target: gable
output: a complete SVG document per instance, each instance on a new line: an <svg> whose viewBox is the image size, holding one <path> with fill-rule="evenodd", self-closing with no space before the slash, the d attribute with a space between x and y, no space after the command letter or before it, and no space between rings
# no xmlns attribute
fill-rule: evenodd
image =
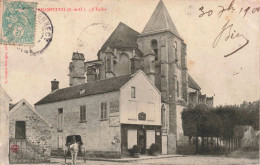
<svg viewBox="0 0 260 165"><path fill-rule="evenodd" d="M101 48L101 50L105 51L107 47L109 47L113 49L115 48L119 49L126 48L134 48L138 49L137 41L139 33L128 26L121 22L119 24L110 36L106 41Z"/></svg>
<svg viewBox="0 0 260 165"><path fill-rule="evenodd" d="M14 119L22 120L20 119L25 119L31 117L33 115L35 116L45 123L50 127L51 127L51 125L37 113L35 109L24 99L23 99L19 101L13 108L9 110L10 117L10 121L12 119L16 120Z"/></svg>
<svg viewBox="0 0 260 165"><path fill-rule="evenodd" d="M143 85L145 84L145 86L149 86L149 89L153 89L154 91L160 95L161 94L159 90L156 87L150 80L142 70L137 71L135 74L133 74L131 79L123 86L119 89L121 90L130 86L132 86L130 85L134 83L132 82L136 82L133 84L137 84L137 87L139 83Z"/></svg>

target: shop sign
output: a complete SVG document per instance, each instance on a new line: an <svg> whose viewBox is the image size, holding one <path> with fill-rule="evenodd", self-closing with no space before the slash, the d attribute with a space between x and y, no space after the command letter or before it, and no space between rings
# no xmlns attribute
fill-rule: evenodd
<svg viewBox="0 0 260 165"><path fill-rule="evenodd" d="M146 119L146 113L142 112L138 114L138 120L142 120L145 121Z"/></svg>

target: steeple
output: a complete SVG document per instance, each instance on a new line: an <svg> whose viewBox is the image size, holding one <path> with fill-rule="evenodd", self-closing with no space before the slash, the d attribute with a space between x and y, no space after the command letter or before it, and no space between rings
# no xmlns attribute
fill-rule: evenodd
<svg viewBox="0 0 260 165"><path fill-rule="evenodd" d="M170 16L162 0L160 0L160 1L157 6L148 22L145 27L141 35L150 34L156 33L164 31L169 31L176 35L177 37L181 38Z"/></svg>

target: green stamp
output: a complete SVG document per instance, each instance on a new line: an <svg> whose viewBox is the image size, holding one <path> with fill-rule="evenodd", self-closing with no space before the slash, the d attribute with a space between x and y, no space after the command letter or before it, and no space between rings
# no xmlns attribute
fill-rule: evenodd
<svg viewBox="0 0 260 165"><path fill-rule="evenodd" d="M13 1L7 2L9 1L4 1L3 4L2 25L0 39L0 43L7 44L33 45L34 43L34 35L36 24L35 26L36 18L36 13L37 3L35 2L29 2Z"/></svg>

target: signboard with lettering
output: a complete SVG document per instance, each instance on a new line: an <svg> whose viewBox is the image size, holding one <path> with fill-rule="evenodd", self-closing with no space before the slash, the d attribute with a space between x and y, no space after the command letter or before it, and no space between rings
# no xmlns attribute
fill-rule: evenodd
<svg viewBox="0 0 260 165"><path fill-rule="evenodd" d="M138 114L138 120L142 120L145 121L146 119L146 113L142 112Z"/></svg>

